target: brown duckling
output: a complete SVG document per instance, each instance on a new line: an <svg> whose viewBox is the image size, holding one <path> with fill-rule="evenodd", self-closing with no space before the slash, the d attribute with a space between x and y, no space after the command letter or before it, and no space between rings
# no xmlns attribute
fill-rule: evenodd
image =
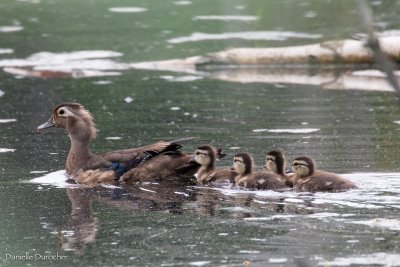
<svg viewBox="0 0 400 267"><path fill-rule="evenodd" d="M219 183L227 182L234 183L234 178L239 174L233 170L229 168L215 169L215 165L217 157L221 157L221 151L211 146L207 145L205 146L201 146L196 149L194 153L194 161L198 163L200 167L196 174L197 182L198 184Z"/></svg>
<svg viewBox="0 0 400 267"><path fill-rule="evenodd" d="M251 157L248 153L240 153L235 156L233 162L233 167L239 174L235 179L235 186L242 186L248 188L252 188L268 190L280 189L286 187L285 182L281 180L280 176L272 172L263 171L257 172L252 172L253 161Z"/></svg>
<svg viewBox="0 0 400 267"><path fill-rule="evenodd" d="M313 159L303 156L295 159L292 164L292 168L295 174L293 178L293 182L295 190L299 191L318 192L335 192L344 191L350 189L356 189L357 187L354 183L339 176L333 173L328 172L316 169L316 165Z"/></svg>
<svg viewBox="0 0 400 267"><path fill-rule="evenodd" d="M293 187L293 183L292 179L294 175L293 173L289 174L285 173L285 158L282 152L277 150L273 150L267 153L265 164L264 167L265 170L278 174L280 176L281 180L285 182L287 186L292 187Z"/></svg>
<svg viewBox="0 0 400 267"><path fill-rule="evenodd" d="M52 115L49 120L37 128L39 131L48 128L53 127L64 128L68 132L71 142L71 146L66 163L66 172L69 178L73 179L76 183L85 184L95 184L105 182L113 182L119 178L122 174L129 170L137 167L146 162L150 162L159 155L176 152L181 146L178 142L189 140L194 138L184 138L168 142L162 141L142 147L113 151L98 155L92 153L89 147L90 141L96 137L96 128L91 113L78 103L62 103L54 108Z"/></svg>

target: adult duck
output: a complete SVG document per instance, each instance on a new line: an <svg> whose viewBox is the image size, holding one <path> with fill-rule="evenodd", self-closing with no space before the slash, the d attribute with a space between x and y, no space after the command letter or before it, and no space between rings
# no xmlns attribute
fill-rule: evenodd
<svg viewBox="0 0 400 267"><path fill-rule="evenodd" d="M53 127L62 128L66 129L70 137L71 145L66 162L66 172L69 178L80 184L85 184L112 183L117 180L125 173L133 169L138 168L146 163L151 162L159 156L167 154L179 155L178 149L181 148L180 142L193 139L194 138L183 138L172 141L161 141L142 147L119 150L109 152L97 155L90 150L90 141L96 137L96 128L94 123L92 114L79 103L62 103L54 108L50 119L38 127L38 131ZM176 165L173 158L169 158L165 159L173 162L171 168L183 167L186 163ZM182 155L186 160L191 159L186 155ZM155 176L153 172L150 176ZM170 173L174 172L173 168Z"/></svg>

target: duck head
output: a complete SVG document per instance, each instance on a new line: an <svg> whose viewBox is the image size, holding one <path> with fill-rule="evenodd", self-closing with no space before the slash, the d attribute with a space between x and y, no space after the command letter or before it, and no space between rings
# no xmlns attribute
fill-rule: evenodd
<svg viewBox="0 0 400 267"><path fill-rule="evenodd" d="M205 146L201 146L196 149L194 153L194 161L201 165L201 166L210 168L214 168L216 160L217 154L218 156L218 152L214 147L207 145Z"/></svg>
<svg viewBox="0 0 400 267"><path fill-rule="evenodd" d="M241 175L243 176L244 175L250 174L252 171L252 167L253 161L251 157L248 153L239 153L234 156L233 163L233 169Z"/></svg>
<svg viewBox="0 0 400 267"><path fill-rule="evenodd" d="M266 157L266 161L264 167L266 169L269 171L282 175L284 175L285 161L284 157L282 152L274 150L268 153Z"/></svg>
<svg viewBox="0 0 400 267"><path fill-rule="evenodd" d="M294 159L292 164L292 168L295 174L300 177L306 177L314 174L315 168L315 164L314 160L308 157L304 156Z"/></svg>
<svg viewBox="0 0 400 267"><path fill-rule="evenodd" d="M77 103L62 103L54 108L51 116L48 121L37 127L38 131L53 127L62 128L66 129L70 136L83 140L88 140L92 139L96 137L96 130L91 113L84 108L81 104Z"/></svg>

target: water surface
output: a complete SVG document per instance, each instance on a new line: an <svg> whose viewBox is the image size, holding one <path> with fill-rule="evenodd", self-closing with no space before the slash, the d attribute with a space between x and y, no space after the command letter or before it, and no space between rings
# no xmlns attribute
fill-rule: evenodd
<svg viewBox="0 0 400 267"><path fill-rule="evenodd" d="M399 219L397 215L400 207L399 140L399 106L395 94L387 91L344 90L304 84L223 81L211 77L156 71L130 69L130 63L188 57L235 47L287 46L360 36L363 31L353 1L162 1L156 3L145 1L117 1L5 0L0 5L0 74L0 224L0 266L241 266L249 263L253 266L296 266L296 259L304 259L313 265L344 266L399 266L400 256ZM91 190L64 185L62 172L70 141L63 130L52 129L40 135L35 128L49 118L53 106L64 101L79 101L93 113L99 132L92 145L94 152L138 146L162 139L172 139L182 136L199 136L198 140L186 143L183 150L190 152L200 145L209 144L222 148L228 155L218 162L218 166L229 166L235 153L251 152L260 168L269 149L282 149L289 160L305 153L315 158L320 168L339 173L356 183L360 189L338 194L326 193L311 194L294 192L246 191L228 187L220 188L198 187L174 182L147 184L130 187L99 187ZM372 1L378 31L398 29L398 1ZM259 33L272 32L295 33L296 38L237 38L236 33ZM6 255L27 255L61 255L67 258L52 260L7 260ZM39 183L28 182L38 177L46 177ZM225 37L196 39L192 36ZM184 43L171 40L191 40Z"/></svg>

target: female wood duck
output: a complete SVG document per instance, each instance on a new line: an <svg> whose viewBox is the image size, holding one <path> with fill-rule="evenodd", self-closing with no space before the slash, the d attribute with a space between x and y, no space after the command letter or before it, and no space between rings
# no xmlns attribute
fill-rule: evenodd
<svg viewBox="0 0 400 267"><path fill-rule="evenodd" d="M71 146L66 163L66 172L69 178L80 184L89 184L91 185L104 182L112 183L127 171L138 167L145 163L150 163L159 155L180 153L176 152L181 146L179 142L194 139L192 138L183 138L168 142L162 141L142 147L113 151L98 155L92 153L89 147L90 141L96 137L96 128L91 113L78 103L62 103L54 108L52 115L49 120L37 128L39 131L51 127L65 128L69 135L71 142ZM171 162L172 164L172 169L176 167L172 157ZM167 163L163 168L171 167Z"/></svg>
<svg viewBox="0 0 400 267"><path fill-rule="evenodd" d="M253 161L251 157L248 153L240 153L235 156L233 162L233 167L239 174L235 179L235 186L241 186L247 188L258 189L271 190L285 188L286 186L285 182L281 180L280 176L272 172L263 171L257 172L252 172Z"/></svg>
<svg viewBox="0 0 400 267"><path fill-rule="evenodd" d="M239 174L230 168L216 169L215 165L217 157L221 158L221 150L217 150L217 149L209 145L204 145L206 146L201 146L196 149L194 153L194 161L198 163L201 166L196 174L197 179L197 183L202 185L210 183L222 183L227 182L234 183L234 178Z"/></svg>
<svg viewBox="0 0 400 267"><path fill-rule="evenodd" d="M285 158L282 152L277 150L273 150L267 153L265 164L264 167L265 170L278 174L281 178L286 184L287 186L292 187L293 187L293 183L292 179L294 175L293 173L289 174L288 175L285 171Z"/></svg>
<svg viewBox="0 0 400 267"><path fill-rule="evenodd" d="M335 192L344 191L350 189L356 189L357 187L354 183L339 176L333 173L328 172L319 170L316 169L314 160L306 156L302 156L295 159L292 164L292 168L295 174L293 178L294 187L297 191L320 192Z"/></svg>

